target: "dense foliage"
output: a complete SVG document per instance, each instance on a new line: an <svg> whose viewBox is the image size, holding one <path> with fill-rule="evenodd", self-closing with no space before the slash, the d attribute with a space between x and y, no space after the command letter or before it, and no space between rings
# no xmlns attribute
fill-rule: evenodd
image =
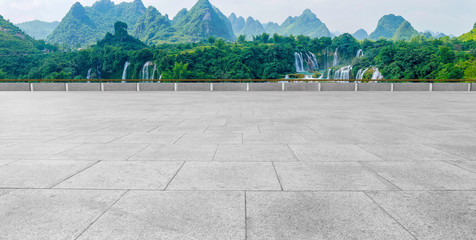
<svg viewBox="0 0 476 240"><path fill-rule="evenodd" d="M417 36L408 41L397 41L382 39L375 41L370 40L358 41L348 33L332 39L327 37L313 38L301 35L297 36L286 36L264 34L255 36L252 41L247 41L243 35L234 42L228 42L220 38L210 37L204 41L194 43L166 44L148 46L127 34L127 24L117 21L114 34L107 34L105 38L92 47L75 51L58 51L40 54L8 54L0 58L0 77L14 79L20 78L33 79L84 79L91 69L91 78L121 79L125 63L130 62L127 78L140 79L144 64L149 61L158 68L156 77L162 75L164 79L178 78L183 79L276 79L295 73L295 52L311 52L316 55L319 66L328 66L332 63L333 53L337 48L341 66L353 64L353 77L359 69L377 66L387 79L476 79L476 40L462 41L457 38L428 39L422 36ZM365 57L357 58L356 51L363 49Z"/></svg>

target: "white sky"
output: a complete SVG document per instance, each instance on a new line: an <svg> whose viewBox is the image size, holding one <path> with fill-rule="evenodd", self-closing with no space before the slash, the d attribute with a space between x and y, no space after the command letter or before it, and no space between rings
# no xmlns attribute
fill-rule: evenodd
<svg viewBox="0 0 476 240"><path fill-rule="evenodd" d="M458 36L471 30L476 20L476 0L209 0L227 16L233 12L240 16L246 17L251 16L258 19L263 23L270 21L281 23L289 16L300 15L304 9L309 8L325 23L331 31L348 32L352 33L362 27L370 33L374 30L380 17L390 13L401 15L410 22L419 31L430 30ZM47 21L61 20L76 0L0 0L0 14L15 23L29 21L37 19ZM182 8L191 8L197 0L142 0L146 6L154 6L163 14L168 14L172 18ZM79 0L84 6L91 6L96 0ZM116 3L133 0L112 0Z"/></svg>

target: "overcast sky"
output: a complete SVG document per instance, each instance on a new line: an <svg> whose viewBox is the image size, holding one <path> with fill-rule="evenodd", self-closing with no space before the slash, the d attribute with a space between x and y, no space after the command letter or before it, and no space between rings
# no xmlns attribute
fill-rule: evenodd
<svg viewBox="0 0 476 240"><path fill-rule="evenodd" d="M352 33L362 27L370 33L374 30L380 17L386 14L392 13L403 16L419 31L430 30L458 36L471 30L476 20L476 0L209 0L227 16L233 12L240 16L246 17L251 16L264 23L271 21L281 23L289 16L300 15L304 9L309 8L324 22L331 31L348 32ZM45 21L61 20L76 0L0 0L0 14L15 23L38 19ZM162 13L173 17L182 8L191 8L197 0L142 0L146 6L153 5ZM84 5L89 7L97 0L78 0ZM114 2L130 2L133 0L114 0Z"/></svg>

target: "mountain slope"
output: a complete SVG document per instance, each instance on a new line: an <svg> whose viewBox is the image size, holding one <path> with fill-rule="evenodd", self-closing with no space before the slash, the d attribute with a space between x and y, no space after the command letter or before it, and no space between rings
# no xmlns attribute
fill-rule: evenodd
<svg viewBox="0 0 476 240"><path fill-rule="evenodd" d="M35 38L36 39L42 40L46 39L49 34L53 32L55 28L59 25L59 22L55 21L56 22L46 22L38 20L16 24L16 26L17 26L29 35Z"/></svg>
<svg viewBox="0 0 476 240"><path fill-rule="evenodd" d="M172 24L168 17L161 15L159 11L151 6L147 8L145 13L138 21L133 30L131 35L148 44L153 44L165 42L171 40L171 39L175 33L175 30L172 26Z"/></svg>
<svg viewBox="0 0 476 240"><path fill-rule="evenodd" d="M279 24L272 22L268 22L270 23L263 24L264 29L265 27L266 32L272 35L278 32L279 28L280 28Z"/></svg>
<svg viewBox="0 0 476 240"><path fill-rule="evenodd" d="M198 40L207 38L210 36L220 37L232 41L236 38L235 37L231 24L227 17L225 16L207 0L199 0L190 11L189 11L174 24L174 26L179 34L182 34L190 37L194 40Z"/></svg>
<svg viewBox="0 0 476 240"><path fill-rule="evenodd" d="M419 35L418 31L416 31L408 21L404 21L396 31L393 37L394 40L410 40L412 37L417 36Z"/></svg>
<svg viewBox="0 0 476 240"><path fill-rule="evenodd" d="M378 23L376 30L372 33L370 34L369 38L375 40L377 40L382 37L383 38L392 39L395 34L397 30L402 24L402 23L406 21L403 17L399 16L395 16L394 14L389 14L391 15L386 15L381 18Z"/></svg>
<svg viewBox="0 0 476 240"><path fill-rule="evenodd" d="M233 32L234 30L235 35L239 35L237 34L242 30L245 25L245 20L242 16L238 17L234 14L236 13L232 13L228 18L232 26Z"/></svg>
<svg viewBox="0 0 476 240"><path fill-rule="evenodd" d="M279 34L286 36L292 35L296 36L299 35L303 35L315 38L318 37L331 37L331 34L325 24L320 21L314 13L313 14L311 10L307 9L299 16L294 18L290 17L282 24L278 31Z"/></svg>
<svg viewBox="0 0 476 240"><path fill-rule="evenodd" d="M363 40L368 38L369 36L367 32L363 29L361 29L357 30L354 34L351 35L358 40Z"/></svg>
<svg viewBox="0 0 476 240"><path fill-rule="evenodd" d="M60 44L72 47L77 47L91 44L104 37L107 32L112 32L114 28L114 23L118 21L124 22L130 26L135 26L139 18L144 14L146 9L141 0L136 0L130 3L126 2L116 5L110 0L102 0L97 2L91 7L84 7L79 3L75 3L70 10L57 27L46 39L50 42Z"/></svg>
<svg viewBox="0 0 476 240"><path fill-rule="evenodd" d="M475 22L473 29L469 32L460 36L461 37L457 38L463 41L467 41L472 40L476 41L476 24Z"/></svg>
<svg viewBox="0 0 476 240"><path fill-rule="evenodd" d="M250 40L251 40L253 36L257 36L262 34L266 32L266 31L262 25L259 21L252 18L253 17L248 17L244 26L238 35L245 35L249 41Z"/></svg>
<svg viewBox="0 0 476 240"><path fill-rule="evenodd" d="M43 45L38 41L35 40L28 35L24 33L21 29L6 20L0 15L0 55L25 54L36 53L40 52L39 48Z"/></svg>

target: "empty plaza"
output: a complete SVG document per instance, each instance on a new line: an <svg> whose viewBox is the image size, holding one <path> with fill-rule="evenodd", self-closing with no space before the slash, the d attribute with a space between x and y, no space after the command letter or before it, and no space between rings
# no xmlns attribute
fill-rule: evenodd
<svg viewBox="0 0 476 240"><path fill-rule="evenodd" d="M283 239L476 239L476 92L0 92L0 239Z"/></svg>

